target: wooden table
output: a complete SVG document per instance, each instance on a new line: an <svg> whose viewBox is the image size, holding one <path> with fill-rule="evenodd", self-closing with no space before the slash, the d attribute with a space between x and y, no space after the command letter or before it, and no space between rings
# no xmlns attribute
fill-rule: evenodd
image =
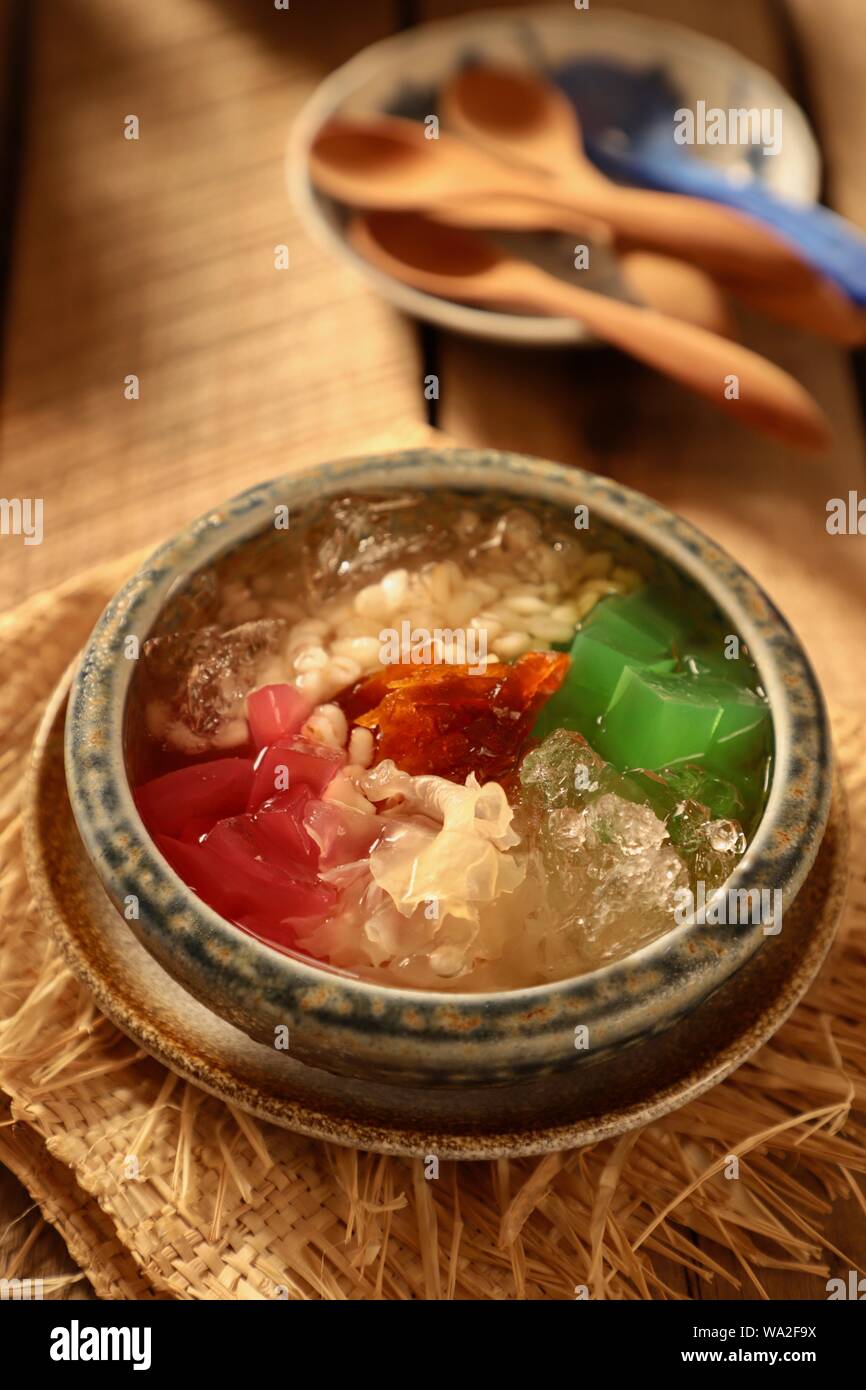
<svg viewBox="0 0 866 1390"><path fill-rule="evenodd" d="M857 364L844 352L760 321L743 322L744 338L800 376L833 417L838 441L826 459L803 457L749 436L704 405L610 352L531 353L417 331L307 238L286 199L282 156L293 115L324 75L365 45L410 23L482 6L453 0L328 0L292 0L288 12L262 0L11 0L0 23L0 100L14 145L23 120L21 155L5 161L7 275L2 414L2 495L44 498L45 539L39 547L0 537L0 594L8 605L93 563L158 540L217 500L277 471L352 452L397 422L427 419L422 380L431 369L441 378L436 422L458 442L512 448L580 464L634 485L691 518L731 550L763 582L801 631L831 698L857 706L866 682L862 608L866 555L863 538L826 535L826 500L866 487ZM680 20L724 39L777 74L809 108L825 152L829 201L866 226L864 56L855 36L860 0L629 0L629 9ZM31 1242L19 1273L54 1273L73 1266L34 1213L7 1232L0 1261L24 1240ZM836 1212L837 1237L866 1256L866 1225L851 1207ZM29 1201L9 1174L0 1175L0 1233ZM771 1293L788 1297L813 1293L792 1274L767 1279ZM695 1298L714 1295L670 1268L665 1277ZM275 269L275 247L289 246L290 270ZM124 139L126 116L139 117L139 140ZM136 375L140 398L125 399L124 379Z"/></svg>

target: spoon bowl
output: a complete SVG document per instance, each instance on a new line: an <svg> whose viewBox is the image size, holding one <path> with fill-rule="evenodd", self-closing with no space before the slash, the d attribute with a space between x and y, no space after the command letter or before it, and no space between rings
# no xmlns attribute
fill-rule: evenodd
<svg viewBox="0 0 866 1390"><path fill-rule="evenodd" d="M599 186L611 184L585 154L578 113L560 88L531 71L476 65L457 72L441 87L439 109L449 127L506 161L523 162L546 173ZM721 286L695 264L656 252L639 249L623 257L618 270L622 297L635 297L652 307L730 337L736 336L734 321ZM613 234L607 224L596 223L589 235L596 242L612 248ZM608 253L613 280L617 273L613 248ZM534 208L543 221L544 210L527 202L522 207ZM520 216L516 205L508 215ZM465 209L466 199L457 206Z"/></svg>
<svg viewBox="0 0 866 1390"><path fill-rule="evenodd" d="M584 152L578 116L571 103L556 86L527 71L485 66L476 66L456 72L443 86L440 93L440 111L449 127L506 160L520 161L549 172L559 172L605 184L610 182L595 167Z"/></svg>
<svg viewBox="0 0 866 1390"><path fill-rule="evenodd" d="M491 241L460 228L436 222L429 222L411 213L372 213L354 219L350 225L350 241L360 252L383 267L432 293L447 293L452 287L450 281L467 281L463 288L470 293L476 290L480 299L496 289L495 273L506 260Z"/></svg>
<svg viewBox="0 0 866 1390"><path fill-rule="evenodd" d="M331 121L317 135L310 152L310 169L314 182L322 191L352 206L382 209L424 209L458 195L470 186L475 197L497 192L500 182L494 165L492 177L487 156L444 135L427 140L423 124L394 117Z"/></svg>

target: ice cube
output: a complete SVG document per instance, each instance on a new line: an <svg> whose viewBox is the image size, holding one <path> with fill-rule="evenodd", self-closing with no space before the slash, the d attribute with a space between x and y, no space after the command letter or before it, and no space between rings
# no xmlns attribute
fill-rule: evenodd
<svg viewBox="0 0 866 1390"><path fill-rule="evenodd" d="M743 798L736 787L699 766L687 764L654 772L638 768L622 774L597 755L578 732L559 729L523 758L520 770L523 816L517 818L522 825L527 815L539 825L562 807L583 808L609 794L651 810L689 871L692 887L701 879L708 888L718 886L729 876L747 845L738 817L742 814Z"/></svg>
<svg viewBox="0 0 866 1390"><path fill-rule="evenodd" d="M286 624L280 619L259 619L225 631L213 625L191 631L168 633L144 642L142 680L149 729L165 744L192 753L240 746L248 740L248 728L244 707L245 695L265 681L284 638Z"/></svg>
<svg viewBox="0 0 866 1390"><path fill-rule="evenodd" d="M303 541L303 562L304 576L311 595L319 600L331 597L350 581L355 588L373 581L411 557L431 558L435 555L446 553L450 542L450 531L438 517L436 501L423 493L389 493L333 497L311 519Z"/></svg>
<svg viewBox="0 0 866 1390"><path fill-rule="evenodd" d="M599 776L606 766L580 733L559 728L524 757L520 769L520 783L545 812L560 807L581 804L584 792L597 788Z"/></svg>
<svg viewBox="0 0 866 1390"><path fill-rule="evenodd" d="M666 823L673 844L689 868L692 887L701 881L707 891L720 887L730 875L746 848L746 838L738 821L731 819L714 819L710 810L704 804L688 799L679 803L667 818Z"/></svg>
<svg viewBox="0 0 866 1390"><path fill-rule="evenodd" d="M622 956L673 927L678 890L704 882L708 892L725 882L746 847L746 838L736 817L719 815L687 793L703 794L713 806L739 809L742 803L735 788L701 768L687 766L656 773L638 769L623 775L598 756L579 733L560 728L524 757L520 770L520 792L516 820L535 860L538 905L529 911L542 922L546 912L551 922L544 949L557 951L557 968L585 969L616 956Z"/></svg>
<svg viewBox="0 0 866 1390"><path fill-rule="evenodd" d="M576 956L595 963L630 951L672 928L677 890L688 887L688 870L670 843L665 825L648 806L639 805L607 792L582 808L564 807L554 812L541 838L540 848L548 885L548 901L567 936L571 937Z"/></svg>

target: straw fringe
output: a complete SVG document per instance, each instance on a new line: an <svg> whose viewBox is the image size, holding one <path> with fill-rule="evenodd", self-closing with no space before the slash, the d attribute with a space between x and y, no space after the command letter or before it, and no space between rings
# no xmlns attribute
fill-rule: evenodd
<svg viewBox="0 0 866 1390"><path fill-rule="evenodd" d="M533 1161L433 1165L332 1148L277 1129L200 1092L144 1055L106 1021L58 958L30 910L20 848L21 771L26 751L51 690L131 561L84 576L0 619L0 983L0 1158L22 1178L101 1296L240 1299L680 1298L718 1292L765 1299L775 1270L797 1272L816 1298L833 1269L859 1267L827 1234L835 1203L845 1199L866 1216L866 1042L861 1031L866 1004L866 759L861 755L860 719L853 711L836 713L836 744L851 800L855 874L842 934L818 982L777 1036L731 1078L685 1108L617 1141ZM15 1269L25 1269L29 1233L16 1250Z"/></svg>

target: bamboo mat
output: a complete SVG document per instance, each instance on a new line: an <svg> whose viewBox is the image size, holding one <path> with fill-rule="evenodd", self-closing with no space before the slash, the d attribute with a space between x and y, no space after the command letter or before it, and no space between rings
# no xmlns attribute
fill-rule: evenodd
<svg viewBox="0 0 866 1390"><path fill-rule="evenodd" d="M831 1274L858 1266L833 1235L835 1201L846 1197L866 1212L866 1058L860 1036L866 1004L866 883L859 869L840 940L815 987L773 1041L732 1078L684 1109L617 1141L532 1161L441 1165L438 1182L425 1180L423 1163L337 1149L267 1125L197 1090L142 1053L103 1017L64 966L31 909L21 855L19 814L26 752L46 699L109 596L133 565L127 558L29 600L0 621L0 924L0 1070L5 1124L0 1123L0 1157L21 1178L99 1294L110 1298L473 1299L630 1298L681 1297L671 1286L671 1269L679 1266L694 1297L705 1281L732 1296L767 1296L777 1271L799 1271L819 1299ZM853 863L862 866L866 823L866 768L855 714L836 713L836 738L854 820ZM739 1181L725 1178L727 1155L739 1158Z"/></svg>

